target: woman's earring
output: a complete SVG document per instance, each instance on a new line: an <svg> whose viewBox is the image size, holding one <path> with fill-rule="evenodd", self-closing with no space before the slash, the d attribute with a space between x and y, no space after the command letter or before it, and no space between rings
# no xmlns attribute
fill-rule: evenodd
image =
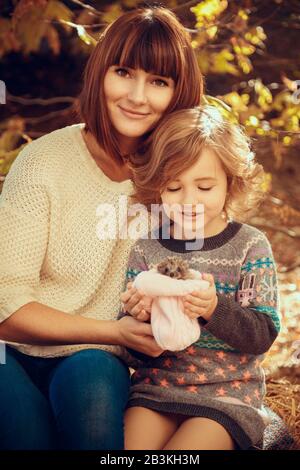
<svg viewBox="0 0 300 470"><path fill-rule="evenodd" d="M223 210L221 214L221 218L224 220L228 219L227 218L227 215L225 211Z"/></svg>

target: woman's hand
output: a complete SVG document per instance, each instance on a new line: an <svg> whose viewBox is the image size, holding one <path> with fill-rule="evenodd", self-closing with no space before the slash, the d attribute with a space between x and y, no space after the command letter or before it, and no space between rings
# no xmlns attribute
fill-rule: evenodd
<svg viewBox="0 0 300 470"><path fill-rule="evenodd" d="M118 331L118 344L135 350L153 357L157 357L163 353L163 351L158 345L155 340L153 336L152 329L150 324L138 321L134 318L130 316L125 316L116 322L117 327Z"/></svg>
<svg viewBox="0 0 300 470"><path fill-rule="evenodd" d="M208 321L214 312L216 308L218 303L218 299L216 293L216 288L212 274L203 274L202 278L210 283L209 287L205 290L199 291L195 291L183 297L184 307L184 313L190 317L188 318L195 319L201 316L201 317Z"/></svg>
<svg viewBox="0 0 300 470"><path fill-rule="evenodd" d="M129 281L127 285L127 290L121 294L121 300L123 304L123 312L127 312L139 321L143 322L147 322L150 318L150 311L149 306L146 305L144 301L144 295L139 292L136 288L132 287L133 283Z"/></svg>

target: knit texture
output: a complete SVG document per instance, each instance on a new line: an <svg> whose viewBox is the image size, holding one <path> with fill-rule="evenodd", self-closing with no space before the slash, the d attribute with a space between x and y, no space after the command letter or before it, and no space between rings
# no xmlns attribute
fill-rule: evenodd
<svg viewBox="0 0 300 470"><path fill-rule="evenodd" d="M131 194L133 188L131 180L116 182L109 179L99 168L89 152L81 134L82 124L76 124L52 132L32 142L18 155L5 181L0 201L0 321L5 320L18 309L29 302L38 302L72 315L79 315L101 320L111 320L116 318L120 308L120 299L128 258L134 239L100 239L97 235L97 226L102 220L96 208L103 203L110 203L119 215L119 196ZM49 357L68 355L76 351L90 347L118 353L118 346L94 345L36 346L11 343L17 349L29 355Z"/></svg>
<svg viewBox="0 0 300 470"><path fill-rule="evenodd" d="M141 239L134 246L130 255L126 281L131 280L141 271L153 268L165 258L176 254L189 262L189 268L212 274L217 288L218 306L208 322L201 319L201 335L199 340L183 351L177 352L165 351L158 359L129 350L124 353L124 359L136 370L132 377L132 386L128 406L142 406L159 411L211 418L222 424L232 436L240 448L245 449L262 439L263 432L268 423L268 415L263 406L265 391L264 373L261 364L265 353L275 340L280 327L276 269L270 245L264 234L257 229L246 224L230 222L221 234L206 239L201 250L186 250L186 241L170 239Z"/></svg>
<svg viewBox="0 0 300 470"><path fill-rule="evenodd" d="M199 339L200 333L200 326L197 319L190 319L184 312L183 302L181 297L194 291L207 289L209 285L208 281L203 280L200 272L190 270L190 275L198 276L192 279L175 279L160 273L153 269L138 274L134 281L133 286L146 296L145 300L151 302L151 325L153 335L157 343L162 349L172 351L179 351L185 349Z"/></svg>

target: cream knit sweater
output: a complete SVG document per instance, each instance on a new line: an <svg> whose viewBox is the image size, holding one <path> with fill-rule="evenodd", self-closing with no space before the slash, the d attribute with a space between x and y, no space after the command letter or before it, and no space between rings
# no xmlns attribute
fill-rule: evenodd
<svg viewBox="0 0 300 470"><path fill-rule="evenodd" d="M102 320L116 319L120 309L120 293L124 290L126 269L130 250L135 240L130 238L100 239L97 235L97 227L100 221L97 208L102 202L113 205L118 215L120 195L129 196L133 188L131 180L116 182L109 179L99 168L89 152L81 135L82 124L76 124L52 132L30 143L19 155L13 164L5 182L0 199L0 321L5 320L18 309L29 302L35 301L70 314ZM117 346L91 345L35 346L16 343L10 343L20 351L29 355L49 357L64 356L88 347L103 349L119 355L121 348Z"/></svg>

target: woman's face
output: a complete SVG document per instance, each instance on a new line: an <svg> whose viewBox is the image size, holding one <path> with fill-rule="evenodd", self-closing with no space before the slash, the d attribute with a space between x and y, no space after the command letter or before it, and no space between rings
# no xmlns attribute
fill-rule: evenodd
<svg viewBox="0 0 300 470"><path fill-rule="evenodd" d="M104 91L108 111L112 124L121 137L137 139L153 128L169 105L173 96L175 85L173 79L148 73L141 69L133 69L125 67L114 66L109 67L104 79Z"/></svg>

